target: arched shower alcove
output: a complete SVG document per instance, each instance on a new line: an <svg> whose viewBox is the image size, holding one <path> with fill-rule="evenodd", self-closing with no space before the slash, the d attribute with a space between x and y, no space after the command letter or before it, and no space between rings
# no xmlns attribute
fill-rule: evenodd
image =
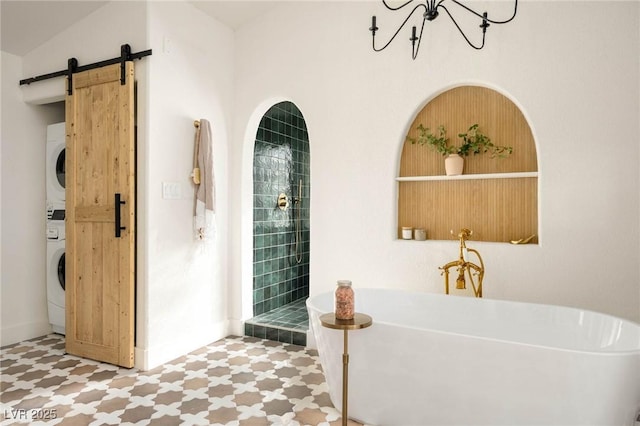
<svg viewBox="0 0 640 426"><path fill-rule="evenodd" d="M263 116L256 132L253 159L253 251L252 296L253 318L245 322L244 329L246 335L305 346L308 327L308 319L305 302L309 294L309 240L310 162L309 139L304 117L296 105L289 101L274 104Z"/></svg>

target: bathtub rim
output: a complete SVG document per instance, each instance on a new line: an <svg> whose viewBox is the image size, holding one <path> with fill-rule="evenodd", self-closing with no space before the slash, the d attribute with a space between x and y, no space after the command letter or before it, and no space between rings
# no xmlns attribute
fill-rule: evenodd
<svg viewBox="0 0 640 426"><path fill-rule="evenodd" d="M378 320L372 315L373 324L381 324L413 330L426 331L443 335L450 335L473 339L495 342L505 344L515 344L529 347L574 353L595 355L602 356L626 356L635 355L640 356L640 345L634 349L612 350L599 350L570 348L555 346L530 343L521 341L509 340L493 337L482 336L459 332L441 330L434 328L419 327L391 321ZM531 306L538 306L556 308L569 311L586 313L592 315L601 316L626 323L636 328L640 334L640 324L633 321L608 314L596 311L568 306L540 303L484 298L467 298L477 303L484 303L513 304ZM448 295L423 291L400 289L366 287L362 287L357 290L360 291L395 292L422 295L434 296L438 298L451 297L458 297L462 298L462 296ZM333 292L329 291L309 296L306 301L306 306L322 314L330 312L319 308L317 305L312 304L312 299L329 296L333 298Z"/></svg>

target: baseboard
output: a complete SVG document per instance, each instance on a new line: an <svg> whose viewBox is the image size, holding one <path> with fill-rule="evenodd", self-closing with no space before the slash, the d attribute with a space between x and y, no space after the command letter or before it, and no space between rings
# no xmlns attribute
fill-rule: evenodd
<svg viewBox="0 0 640 426"><path fill-rule="evenodd" d="M177 336L172 336L171 340L146 349L138 347L134 348L134 368L144 371L150 370L173 360L177 358L227 336L229 327L228 321L221 321L221 322L209 325L205 330L199 329L188 334L184 334Z"/></svg>
<svg viewBox="0 0 640 426"><path fill-rule="evenodd" d="M7 327L2 327L1 332L0 346L5 346L27 340L46 335L52 332L51 324L47 322L35 322L31 323L25 323Z"/></svg>

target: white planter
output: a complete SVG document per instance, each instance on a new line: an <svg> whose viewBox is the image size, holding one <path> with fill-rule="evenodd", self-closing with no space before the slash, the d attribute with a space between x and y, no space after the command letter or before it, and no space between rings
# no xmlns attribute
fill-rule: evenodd
<svg viewBox="0 0 640 426"><path fill-rule="evenodd" d="M452 176L461 175L463 172L464 158L457 154L449 154L445 159L445 171L447 176Z"/></svg>

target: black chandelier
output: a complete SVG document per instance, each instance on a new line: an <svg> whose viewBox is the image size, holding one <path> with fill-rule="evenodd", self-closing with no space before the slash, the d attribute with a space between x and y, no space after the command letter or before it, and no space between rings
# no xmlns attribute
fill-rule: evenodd
<svg viewBox="0 0 640 426"><path fill-rule="evenodd" d="M372 46L374 51L378 52L384 50L393 41L400 31L412 16L419 9L424 9L421 29L419 35L417 35L417 27L413 26L410 40L412 44L412 57L414 61L417 56L426 21L434 21L439 15L439 9L444 10L468 44L478 51L484 47L486 30L492 24L504 24L509 22L515 18L517 11L518 0L515 0L513 15L509 19L502 21L490 20L486 11L481 14L475 11L457 0L421 0L423 1L416 4L388 42L380 48L376 48L375 43L376 30L380 29L376 26L376 16L372 16L371 26L369 29L372 34ZM482 41L480 45L476 45L471 42L451 13L450 13L445 4L446 1L454 4L462 8L462 10L474 15L482 20L479 26L482 30ZM415 0L409 0L397 7L389 6L386 0L381 0L388 10L395 11L402 9L413 2Z"/></svg>

